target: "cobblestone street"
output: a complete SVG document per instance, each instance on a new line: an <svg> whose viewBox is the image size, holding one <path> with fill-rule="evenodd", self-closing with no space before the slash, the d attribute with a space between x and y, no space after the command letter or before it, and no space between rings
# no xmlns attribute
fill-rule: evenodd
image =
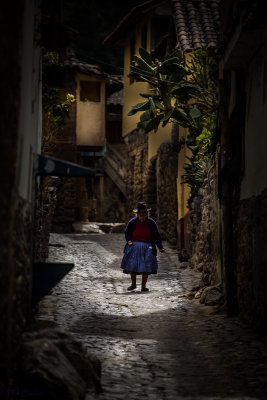
<svg viewBox="0 0 267 400"><path fill-rule="evenodd" d="M86 399L112 400L127 399L175 400L194 399L206 400L233 399L267 399L267 352L266 339L261 338L242 326L235 318L228 318L222 313L215 313L213 308L198 304L198 300L190 300L182 295L189 291L199 283L200 275L192 270L180 268L176 251L165 244L166 252L158 255L159 265L159 274L148 279L149 292L140 292L140 276L137 288L134 292L126 292L130 282L129 276L123 274L120 267L124 244L124 234L51 234L49 261L74 262L75 267L40 303L37 319L54 321L81 340L91 352L99 358L102 364L102 393L98 395L88 392Z"/></svg>

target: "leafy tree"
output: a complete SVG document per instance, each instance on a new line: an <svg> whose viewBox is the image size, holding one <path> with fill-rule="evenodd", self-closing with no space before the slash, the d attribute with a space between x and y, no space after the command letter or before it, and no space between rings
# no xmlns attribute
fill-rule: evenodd
<svg viewBox="0 0 267 400"><path fill-rule="evenodd" d="M184 182L189 185L191 192L188 202L189 208L193 199L202 185L207 175L207 165L214 151L214 134L216 127L218 103L218 80L217 76L218 70L218 62L216 49L210 48L202 48L192 53L190 60L187 64L187 68L191 70L190 80L198 89L195 99L195 104L201 112L201 117L198 121L198 125L189 127L189 134L187 138L186 144L191 151L191 156L187 158L189 162L185 164Z"/></svg>
<svg viewBox="0 0 267 400"><path fill-rule="evenodd" d="M158 60L153 61L151 56L146 50L139 48L140 57L134 55L135 66L131 67L132 74L151 85L150 94L139 93L146 100L133 106L128 115L130 116L142 111L138 125L145 132L156 131L161 123L163 127L170 122L175 122L184 127L189 128L189 134L185 143L191 151L191 156L187 157L188 161L185 165L184 183L189 184L191 191L189 205L203 183L206 176L206 167L213 151L213 135L216 125L218 100L217 81L217 63L216 52L212 49L201 49L192 53L188 62L182 65L178 56L178 52L174 52L162 62Z"/></svg>
<svg viewBox="0 0 267 400"><path fill-rule="evenodd" d="M69 113L72 105L75 101L74 95L64 92L57 88L51 86L47 84L46 75L47 68L52 65L59 65L58 57L58 53L54 52L47 52L44 48L43 51L42 65L43 73L42 98L43 129L42 142L42 151L47 152L51 151L53 146L53 142L63 129L66 118L69 118Z"/></svg>
<svg viewBox="0 0 267 400"><path fill-rule="evenodd" d="M134 58L136 65L131 67L132 76L137 76L142 80L149 83L151 86L150 93L140 93L140 96L146 99L146 100L133 106L128 115L130 116L142 111L138 127L147 132L154 130L156 132L160 124L164 127L170 122L175 122L184 127L196 126L196 121L201 115L200 111L196 108L194 103L190 103L189 100L194 98L197 93L197 86L187 80L191 70L185 68L179 61L178 52L174 52L162 62L158 60L153 61L151 56L145 49L141 48L139 50L140 57L135 55Z"/></svg>
<svg viewBox="0 0 267 400"><path fill-rule="evenodd" d="M191 192L188 202L190 207L190 205L193 199L196 196L206 177L206 168L211 156L213 149L213 132L215 128L215 120L212 118L207 118L204 124L204 126L200 134L194 138L194 136L191 132L186 143L191 151L191 156L187 158L189 162L184 164L185 173L183 176L183 183L189 185ZM189 144L191 141L191 145Z"/></svg>

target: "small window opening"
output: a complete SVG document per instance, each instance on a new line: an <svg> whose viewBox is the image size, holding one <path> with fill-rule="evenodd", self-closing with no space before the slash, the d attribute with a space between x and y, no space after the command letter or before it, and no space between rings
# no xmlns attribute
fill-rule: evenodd
<svg viewBox="0 0 267 400"><path fill-rule="evenodd" d="M85 101L100 102L101 100L100 92L101 90L101 83L99 82L85 81L80 81L80 101Z"/></svg>

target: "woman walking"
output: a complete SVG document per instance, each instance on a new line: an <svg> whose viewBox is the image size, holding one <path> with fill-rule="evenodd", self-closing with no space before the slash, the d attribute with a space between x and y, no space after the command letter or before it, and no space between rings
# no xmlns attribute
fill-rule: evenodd
<svg viewBox="0 0 267 400"><path fill-rule="evenodd" d="M136 275L142 275L141 289L143 292L149 290L146 286L149 274L157 274L158 265L157 260L157 252L156 245L162 253L164 250L162 240L156 223L152 218L148 217L148 210L145 204L140 202L137 206L137 210L133 211L137 213L137 217L131 219L128 223L125 230L126 246L125 244L124 254L121 265L124 273L131 275L131 284L128 288L129 291L136 289Z"/></svg>

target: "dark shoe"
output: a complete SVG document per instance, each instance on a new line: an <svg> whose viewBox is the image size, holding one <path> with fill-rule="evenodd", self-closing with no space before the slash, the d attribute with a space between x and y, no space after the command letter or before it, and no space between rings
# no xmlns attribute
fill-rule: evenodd
<svg viewBox="0 0 267 400"><path fill-rule="evenodd" d="M144 287L142 287L141 291L143 292L147 292L150 290L148 288Z"/></svg>
<svg viewBox="0 0 267 400"><path fill-rule="evenodd" d="M136 289L136 284L135 286L133 285L129 286L127 289L128 291L132 291L132 290Z"/></svg>

